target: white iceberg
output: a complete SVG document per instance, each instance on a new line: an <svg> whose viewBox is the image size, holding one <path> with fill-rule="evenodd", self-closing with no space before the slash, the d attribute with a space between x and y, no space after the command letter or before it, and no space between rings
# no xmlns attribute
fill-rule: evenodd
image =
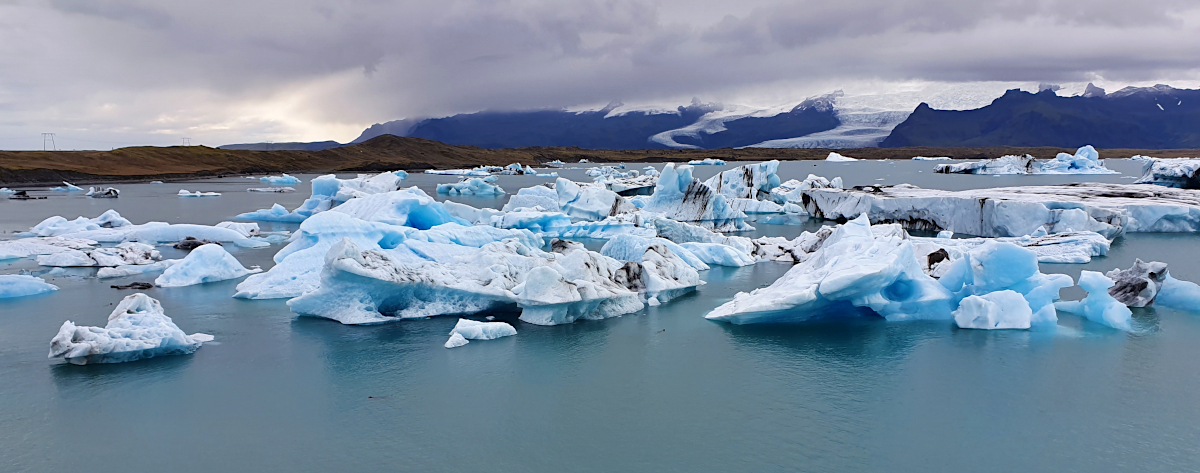
<svg viewBox="0 0 1200 473"><path fill-rule="evenodd" d="M917 161L941 161L950 160L953 158L947 157L932 157L920 156L916 156L911 159Z"/></svg>
<svg viewBox="0 0 1200 473"><path fill-rule="evenodd" d="M60 216L53 216L44 220L30 229L27 235L41 237L51 237L91 230L98 230L106 228L118 228L132 225L130 221L122 217L114 210L109 209L99 216L91 219L81 216L74 220L69 220Z"/></svg>
<svg viewBox="0 0 1200 473"><path fill-rule="evenodd" d="M637 210L628 200L614 192L603 188L591 186L581 186L576 183L560 177L556 182L553 190L556 201L555 207L571 217L591 221L603 220L607 217L630 212ZM530 202L536 201L538 205L543 205L551 195L544 190L540 190L544 186L535 186L525 198Z"/></svg>
<svg viewBox="0 0 1200 473"><path fill-rule="evenodd" d="M771 189L769 193L769 198L774 202L781 205L790 203L803 205L802 191L812 189L842 189L842 181L839 176L831 180L810 173L807 178L802 181L794 179L789 180Z"/></svg>
<svg viewBox="0 0 1200 473"><path fill-rule="evenodd" d="M688 162L689 165L726 165L726 162L724 160L713 158L706 158L699 160L693 160Z"/></svg>
<svg viewBox="0 0 1200 473"><path fill-rule="evenodd" d="M221 193L215 192L203 192L199 191L191 192L185 189L181 189L178 193L178 197L210 197L221 196Z"/></svg>
<svg viewBox="0 0 1200 473"><path fill-rule="evenodd" d="M491 340L504 337L517 335L517 331L510 324L503 322L483 322L467 319L460 318L450 333L451 336L458 335L468 340Z"/></svg>
<svg viewBox="0 0 1200 473"><path fill-rule="evenodd" d="M952 164L940 164L935 168L935 172L942 173L1000 175L1051 174L1120 174L1103 166L1096 149L1089 145L1078 149L1075 154L1059 153L1054 159L1040 161L1030 155L1020 156L1011 155L989 160Z"/></svg>
<svg viewBox="0 0 1200 473"><path fill-rule="evenodd" d="M288 193L295 192L295 188L291 187L266 187L262 188L248 188L246 192L269 193Z"/></svg>
<svg viewBox="0 0 1200 473"><path fill-rule="evenodd" d="M58 236L66 238L90 240L94 242L107 243L141 242L151 244L180 241L190 236L197 239L236 244L241 247L264 247L270 245L264 240L247 238L238 230L205 225L187 224L169 224L162 222L150 222L143 224L134 225L114 211L110 210L95 219L79 218L73 221L69 221L60 216L49 217L22 235L39 236Z"/></svg>
<svg viewBox="0 0 1200 473"><path fill-rule="evenodd" d="M1154 303L1160 306L1195 312L1200 312L1200 285L1189 281L1184 281L1176 279L1168 274L1164 280L1162 285L1159 289Z"/></svg>
<svg viewBox="0 0 1200 473"><path fill-rule="evenodd" d="M0 241L0 261L11 259L25 258L32 256L45 255L78 250L89 250L99 243L93 240L56 237L41 237L23 238L12 240Z"/></svg>
<svg viewBox="0 0 1200 473"><path fill-rule="evenodd" d="M96 198L119 198L120 192L118 189L112 187L102 188L98 189L94 187L90 187L85 196Z"/></svg>
<svg viewBox="0 0 1200 473"><path fill-rule="evenodd" d="M212 244L198 246L179 262L170 266L154 281L155 285L162 287L180 287L239 278L250 274L261 272L259 268L249 269L242 266L240 262L220 245Z"/></svg>
<svg viewBox="0 0 1200 473"><path fill-rule="evenodd" d="M950 260L956 259L964 252L992 241L1008 242L1032 250L1037 256L1039 263L1089 263L1094 256L1105 256L1110 248L1111 242L1100 234L1093 232L1069 232L1047 235L1043 228L1033 234L1019 237L981 238L963 238L955 239L939 237L935 238L912 237L919 257L929 255L939 250L947 251Z"/></svg>
<svg viewBox="0 0 1200 473"><path fill-rule="evenodd" d="M61 357L74 364L127 362L158 356L192 354L203 344L214 340L213 336L201 333L187 335L165 314L159 302L141 292L124 298L111 313L105 327L76 326L72 321L65 321L51 341L49 358Z"/></svg>
<svg viewBox="0 0 1200 473"><path fill-rule="evenodd" d="M297 178L284 173L280 176L268 176L260 178L260 181L266 184L274 186L289 186L298 184L301 181Z"/></svg>
<svg viewBox="0 0 1200 473"><path fill-rule="evenodd" d="M27 275L0 275L0 299L22 297L56 291L59 289L57 286L47 283L42 279L38 277Z"/></svg>
<svg viewBox="0 0 1200 473"><path fill-rule="evenodd" d="M69 249L64 251L41 255L37 256L37 263L42 266L65 267L83 267L98 266L107 267L125 265L140 265L152 263L160 259L161 255L153 246L142 243L128 241L119 244L115 247L98 248L86 250Z"/></svg>
<svg viewBox="0 0 1200 473"><path fill-rule="evenodd" d="M470 342L460 334L456 333L453 333L444 345L445 348L455 348L467 345Z"/></svg>
<svg viewBox="0 0 1200 473"><path fill-rule="evenodd" d="M1134 184L1154 184L1171 187L1190 189L1200 189L1200 158L1185 158L1161 159L1143 157L1143 174ZM1135 156L1134 159L1141 157Z"/></svg>
<svg viewBox="0 0 1200 473"><path fill-rule="evenodd" d="M182 260L176 259L169 259L147 264L129 265L121 265L114 267L104 267L99 269L97 273L97 278L102 279L125 277L164 271Z"/></svg>
<svg viewBox="0 0 1200 473"><path fill-rule="evenodd" d="M1010 290L1003 290L981 295L972 295L963 299L957 308L952 312L956 324L959 328L970 329L1030 329L1033 313L1025 299L1020 293Z"/></svg>
<svg viewBox="0 0 1200 473"><path fill-rule="evenodd" d="M468 178L456 183L438 184L436 188L438 194L459 195L479 195L483 196L500 195L505 194L505 191L500 187L494 184L498 178L495 175L482 178Z"/></svg>
<svg viewBox="0 0 1200 473"><path fill-rule="evenodd" d="M1062 301L1055 304L1057 309L1084 316L1090 320L1114 328L1127 331L1132 330L1131 321L1132 312L1125 305L1118 301L1108 293L1108 289L1114 285L1113 281L1099 272L1085 271L1081 272L1078 283L1088 294L1082 301Z"/></svg>
<svg viewBox="0 0 1200 473"><path fill-rule="evenodd" d="M898 223L911 230L939 231L949 230L955 233L985 237L1028 236L1044 226L1049 233L1072 231L1093 231L1111 239L1127 232L1200 232L1200 195L1193 191L1156 186L1088 182L1053 186L1030 186L949 191L918 188L910 185L874 186L852 189L808 189L800 191L805 209L813 217L837 220L853 218L865 212L875 223Z"/></svg>
<svg viewBox="0 0 1200 473"><path fill-rule="evenodd" d="M834 152L830 152L825 161L834 162L847 162L858 161L858 159L841 155L841 154Z"/></svg>

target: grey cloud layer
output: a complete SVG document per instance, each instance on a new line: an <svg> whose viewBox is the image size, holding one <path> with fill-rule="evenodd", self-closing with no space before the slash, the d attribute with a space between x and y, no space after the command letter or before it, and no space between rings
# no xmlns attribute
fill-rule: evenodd
<svg viewBox="0 0 1200 473"><path fill-rule="evenodd" d="M571 2L539 1L233 1L179 2L100 0L0 3L0 148L31 146L22 140L42 129L68 130L71 136L170 142L188 134L210 144L257 139L350 139L354 128L389 119L477 110L567 106L620 100L637 101L696 96L718 100L736 99L744 90L779 88L781 96L844 80L1087 80L1097 77L1129 81L1194 79L1200 62L1200 11L1194 2L1166 0L1130 1L1004 0L983 3L942 0L854 1L659 2L616 0Z"/></svg>

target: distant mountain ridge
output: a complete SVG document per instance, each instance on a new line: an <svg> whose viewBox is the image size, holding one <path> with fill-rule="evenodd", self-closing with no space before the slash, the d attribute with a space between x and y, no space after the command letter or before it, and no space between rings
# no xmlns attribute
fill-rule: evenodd
<svg viewBox="0 0 1200 473"><path fill-rule="evenodd" d="M734 116L719 121L714 128L697 127L694 131L686 129L711 113L722 111L722 105L701 103L697 100L672 112L640 111L613 113L617 104L594 111L543 110L507 112L480 112L414 121L405 119L374 125L352 142L356 143L384 134L422 138L458 145L477 146L483 148L504 148L570 146L591 149L659 149L680 147L709 149L746 146L773 139L790 138L832 129L839 124L832 104L828 100L809 99L786 112L768 116ZM653 138L672 131L680 131L673 136L675 142Z"/></svg>
<svg viewBox="0 0 1200 473"><path fill-rule="evenodd" d="M938 147L1011 146L1050 146L1071 147L1089 144L1102 148L1180 149L1200 147L1200 90L1178 89L1165 85L1138 88L1128 87L1107 95L1104 90L1090 84L1082 96L1059 97L1051 89L1035 93L1010 90L985 107L964 111L936 110L922 103L879 144L883 147L934 146Z"/></svg>

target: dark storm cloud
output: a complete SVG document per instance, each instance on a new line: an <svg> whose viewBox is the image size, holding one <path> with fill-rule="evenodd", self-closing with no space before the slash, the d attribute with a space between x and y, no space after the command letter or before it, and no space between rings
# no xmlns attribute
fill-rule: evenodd
<svg viewBox="0 0 1200 473"><path fill-rule="evenodd" d="M1200 16L1194 2L1167 0L1128 1L1004 0L983 3L942 0L852 1L751 1L747 2L602 0L573 2L541 1L234 1L178 2L105 0L0 3L0 141L41 128L68 129L75 135L173 139L183 133L223 141L246 139L348 139L360 126L390 119L486 109L532 108L698 96L729 99L746 90L781 88L780 95L852 80L1024 81L1086 81L1097 77L1127 81L1196 80L1200 54Z"/></svg>

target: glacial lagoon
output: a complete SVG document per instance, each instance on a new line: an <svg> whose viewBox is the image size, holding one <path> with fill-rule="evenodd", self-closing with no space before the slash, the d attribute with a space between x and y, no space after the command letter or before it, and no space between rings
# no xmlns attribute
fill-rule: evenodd
<svg viewBox="0 0 1200 473"><path fill-rule="evenodd" d="M948 321L887 322L878 318L850 318L790 325L731 325L704 320L704 314L741 292L769 285L792 266L770 261L740 268L718 267L700 273L707 284L681 298L622 317L539 327L500 313L520 334L448 351L442 345L457 316L352 327L293 314L283 300L232 299L237 280L147 291L185 331L213 334L217 341L188 356L164 357L129 363L76 366L46 358L47 344L64 320L100 326L114 305L132 292L109 288L154 276L96 280L90 267L54 271L26 259L0 262L0 275L29 270L61 288L55 293L0 301L0 470L181 471L259 470L264 471L924 471L930 465L961 471L1182 471L1199 465L1200 378L1193 362L1200 354L1200 314L1157 308L1133 309L1133 331L1126 333L1060 311L1057 331L961 330ZM309 174L288 194L247 193L260 182L239 177L181 182L117 184L122 196L114 200L62 194L38 201L0 201L0 238L7 239L52 215L93 217L112 207L131 221L212 224L276 203L292 209L309 196ZM1084 182L1130 183L1142 164L1126 160L1107 161L1120 175L985 176L933 174L934 162L783 162L778 171L783 180L814 174L845 179L846 186L905 183L945 190ZM1042 272L1070 274L1128 268L1136 258L1167 262L1175 278L1200 282L1200 238L1194 234L1131 233L1115 241L1107 255L1086 264L1041 264ZM749 236L794 236L830 222L793 218L790 222L758 221ZM226 248L246 266L271 267L278 244L265 248ZM411 173L405 182L443 200L433 188L458 178ZM552 178L500 176L497 183L510 193ZM500 208L509 197L449 197L476 207ZM695 167L699 180L739 163ZM224 194L220 197L178 198L180 188ZM561 169L561 177L589 182L581 169ZM295 224L259 222L264 231L297 229ZM179 258L184 252L160 246L164 258ZM1081 289L1063 290L1063 299L1079 299Z"/></svg>

